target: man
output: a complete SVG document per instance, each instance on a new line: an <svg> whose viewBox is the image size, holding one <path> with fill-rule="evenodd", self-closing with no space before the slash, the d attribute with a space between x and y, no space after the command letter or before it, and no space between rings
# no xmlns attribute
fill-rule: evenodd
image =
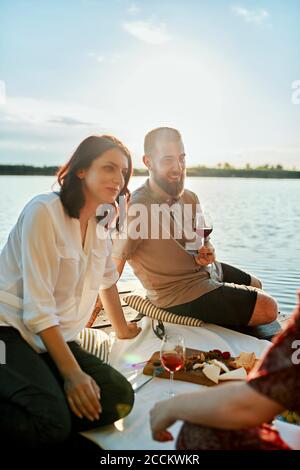
<svg viewBox="0 0 300 470"><path fill-rule="evenodd" d="M171 205L175 202L182 208L190 204L195 208L199 202L196 194L184 188L186 168L184 147L180 133L175 129L163 127L152 130L146 135L144 145L145 152L143 161L149 171L149 179L132 194L128 208L126 237L115 239L113 247L113 258L121 275L127 259L135 274L147 291L147 295L153 304L179 315L185 315L201 319L206 322L229 326L257 325L271 322L276 319L278 311L277 303L272 297L262 290L262 284L257 278L232 266L216 261L215 250L208 237L204 239L204 244L198 250L196 256L189 254L185 247L188 239L184 235L176 240L175 233L177 228L176 219L171 217L169 238L161 235L163 229L160 223L160 237L153 237L152 230L155 219L150 214L153 207ZM147 216L142 219L139 236L135 232L134 237L128 227L132 227L137 219L136 215L132 215L132 208L141 206L147 209Z"/></svg>

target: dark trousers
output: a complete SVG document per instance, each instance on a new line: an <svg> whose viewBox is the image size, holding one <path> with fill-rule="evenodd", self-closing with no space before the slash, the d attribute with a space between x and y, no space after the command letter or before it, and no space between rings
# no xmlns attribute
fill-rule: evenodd
<svg viewBox="0 0 300 470"><path fill-rule="evenodd" d="M178 315L187 316L200 319L206 322L229 327L245 326L249 324L254 310L257 298L257 292L255 288L250 286L251 280L251 275L233 266L221 262L223 274L223 285L187 303L165 308L169 311Z"/></svg>
<svg viewBox="0 0 300 470"><path fill-rule="evenodd" d="M82 370L93 378L101 388L101 399L102 411L99 421L90 421L86 418L80 419L73 414L68 405L64 391L64 382L54 362L48 353L37 354L20 335L16 329L9 327L0 327L0 339L6 344L6 364L0 364L0 446L11 445L15 448L37 449L59 445L69 439L71 434L110 424L127 415L132 408L134 400L134 394L130 383L117 371L80 347L75 341L68 344Z"/></svg>

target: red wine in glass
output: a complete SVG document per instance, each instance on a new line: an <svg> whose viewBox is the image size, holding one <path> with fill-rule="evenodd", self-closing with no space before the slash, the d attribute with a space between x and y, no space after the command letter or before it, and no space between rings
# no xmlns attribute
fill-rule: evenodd
<svg viewBox="0 0 300 470"><path fill-rule="evenodd" d="M212 233L213 229L212 227L206 227L202 228L196 228L195 232L201 237L204 238L208 237L211 233Z"/></svg>
<svg viewBox="0 0 300 470"><path fill-rule="evenodd" d="M194 222L194 231L201 240L202 238L202 245L205 238L206 238L212 233L213 229L213 222L211 216L206 212L197 212L196 214ZM187 252L193 256L197 256L198 254L198 250L196 249L188 249ZM201 243L200 246L202 246Z"/></svg>
<svg viewBox="0 0 300 470"><path fill-rule="evenodd" d="M182 335L165 335L162 341L160 353L160 356L163 367L170 373L170 388L169 395L174 397L173 384L174 372L176 372L183 368L185 361L185 350L184 339Z"/></svg>
<svg viewBox="0 0 300 470"><path fill-rule="evenodd" d="M209 213L207 212L198 212L195 217L195 226L194 228L196 232L200 237L205 238L209 236L212 233L213 229L213 222L211 217Z"/></svg>
<svg viewBox="0 0 300 470"><path fill-rule="evenodd" d="M166 370L170 372L175 372L179 370L183 367L184 363L184 358L182 354L178 354L174 352L166 352L162 354L161 359L163 365Z"/></svg>

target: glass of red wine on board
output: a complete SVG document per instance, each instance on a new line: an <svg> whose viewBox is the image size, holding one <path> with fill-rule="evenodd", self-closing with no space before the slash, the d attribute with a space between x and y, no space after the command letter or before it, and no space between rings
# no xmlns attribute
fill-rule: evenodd
<svg viewBox="0 0 300 470"><path fill-rule="evenodd" d="M185 347L183 335L175 334L173 335L165 335L162 341L160 353L161 362L166 371L170 372L170 385L169 396L171 397L175 395L173 388L174 373L178 371L183 368L185 361Z"/></svg>
<svg viewBox="0 0 300 470"><path fill-rule="evenodd" d="M196 233L197 237L198 244L200 244L199 249L202 245L203 247L204 239L206 238L212 233L213 229L213 222L211 217L209 213L205 211L206 212L202 211L196 213L194 221L193 231ZM187 252L192 255L197 256L198 254L198 249L188 249Z"/></svg>

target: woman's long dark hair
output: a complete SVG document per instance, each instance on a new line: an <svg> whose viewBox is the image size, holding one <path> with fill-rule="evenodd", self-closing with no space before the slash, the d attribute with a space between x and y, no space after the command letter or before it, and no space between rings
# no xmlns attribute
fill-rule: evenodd
<svg viewBox="0 0 300 470"><path fill-rule="evenodd" d="M79 218L80 212L85 203L85 199L82 185L83 181L77 176L77 172L82 169L88 169L94 160L102 155L106 151L113 148L121 150L126 157L128 162L128 170L125 177L124 186L115 200L119 205L119 198L124 195L128 201L130 194L128 185L132 172L132 161L130 153L123 143L113 136L107 135L90 136L83 140L79 145L67 163L60 167L56 174L57 180L60 187L59 196L67 214L73 218ZM118 229L118 220L117 227Z"/></svg>

